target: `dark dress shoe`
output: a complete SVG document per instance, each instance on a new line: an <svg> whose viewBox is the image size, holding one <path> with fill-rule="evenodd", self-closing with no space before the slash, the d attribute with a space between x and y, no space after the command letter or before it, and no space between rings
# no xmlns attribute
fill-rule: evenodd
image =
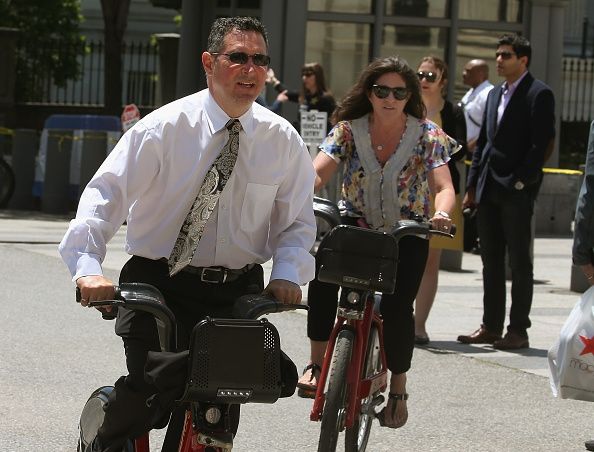
<svg viewBox="0 0 594 452"><path fill-rule="evenodd" d="M594 440L589 440L585 442L585 446L586 450L590 451L594 451Z"/></svg>
<svg viewBox="0 0 594 452"><path fill-rule="evenodd" d="M493 348L501 350L513 350L527 348L529 347L529 341L527 336L523 336L517 333L513 332L507 332L503 339L498 340L493 343Z"/></svg>
<svg viewBox="0 0 594 452"><path fill-rule="evenodd" d="M484 325L481 325L479 329L469 335L461 335L457 337L458 342L465 344L492 344L496 341L501 340L501 334L494 333L487 330Z"/></svg>

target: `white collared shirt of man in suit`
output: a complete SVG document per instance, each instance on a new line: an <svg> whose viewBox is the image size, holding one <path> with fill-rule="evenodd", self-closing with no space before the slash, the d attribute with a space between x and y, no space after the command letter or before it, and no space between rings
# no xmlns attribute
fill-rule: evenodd
<svg viewBox="0 0 594 452"><path fill-rule="evenodd" d="M466 121L467 133L467 142L475 141L479 135L484 113L487 98L489 91L495 86L490 82L486 80L474 88L471 88L466 92L461 101L464 111Z"/></svg>

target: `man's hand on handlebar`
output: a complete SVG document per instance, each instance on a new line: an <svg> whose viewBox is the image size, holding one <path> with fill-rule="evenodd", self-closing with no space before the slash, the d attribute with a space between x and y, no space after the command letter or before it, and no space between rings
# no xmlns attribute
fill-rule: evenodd
<svg viewBox="0 0 594 452"><path fill-rule="evenodd" d="M114 299L115 293L114 283L108 279L101 275L93 275L91 276L84 276L77 279L76 284L80 291L81 297L80 302L82 306L88 306L89 302ZM102 306L99 310L110 312L113 308L110 306Z"/></svg>
<svg viewBox="0 0 594 452"><path fill-rule="evenodd" d="M301 288L296 284L288 280L276 279L270 281L267 287L264 289L263 294L272 296L273 298L282 303L289 304L298 304L301 302L302 296Z"/></svg>

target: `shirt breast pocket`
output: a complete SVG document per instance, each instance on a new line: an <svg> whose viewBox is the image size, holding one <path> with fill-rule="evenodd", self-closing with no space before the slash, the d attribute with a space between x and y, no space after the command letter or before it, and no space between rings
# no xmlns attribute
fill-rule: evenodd
<svg viewBox="0 0 594 452"><path fill-rule="evenodd" d="M254 232L263 228L267 235L268 227L273 206L278 188L278 185L269 185L253 183L248 183L247 185L241 212L241 229L246 232Z"/></svg>

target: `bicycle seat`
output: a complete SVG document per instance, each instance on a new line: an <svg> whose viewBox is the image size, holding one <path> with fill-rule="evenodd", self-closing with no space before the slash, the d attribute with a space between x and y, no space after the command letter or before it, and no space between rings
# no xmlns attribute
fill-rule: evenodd
<svg viewBox="0 0 594 452"><path fill-rule="evenodd" d="M345 287L388 293L393 293L395 289L398 254L398 242L391 234L374 230L345 225L341 225L336 227L325 236L318 248L317 258L319 266L318 279L323 282L338 284Z"/></svg>

